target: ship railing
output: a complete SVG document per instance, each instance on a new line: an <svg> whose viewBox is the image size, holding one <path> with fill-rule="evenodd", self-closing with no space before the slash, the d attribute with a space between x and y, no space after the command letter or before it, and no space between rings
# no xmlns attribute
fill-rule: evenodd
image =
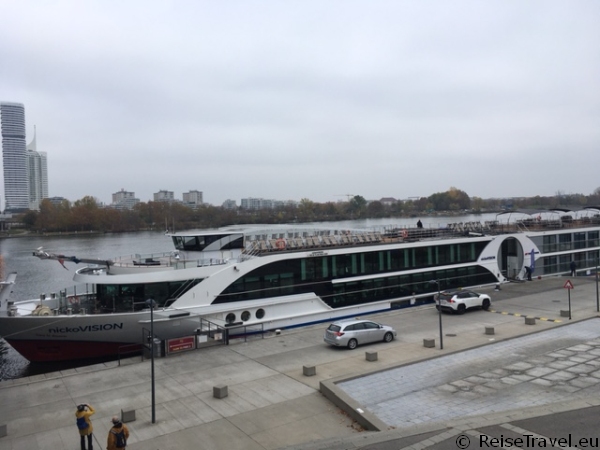
<svg viewBox="0 0 600 450"><path fill-rule="evenodd" d="M226 324L225 329L225 344L228 345L231 339L243 339L245 343L251 338L259 338L264 339L265 330L263 323L256 324L244 325L243 322L235 322L230 324Z"/></svg>
<svg viewBox="0 0 600 450"><path fill-rule="evenodd" d="M167 254L163 258L157 255L145 257L138 255L134 255L131 257L122 257L114 260L114 265L120 267L125 267L146 268L150 269L158 267L172 267L177 270L182 269L215 265L222 265L230 263L228 259L213 258L193 259L184 259ZM102 270L91 266L89 269L80 269L80 273Z"/></svg>
<svg viewBox="0 0 600 450"><path fill-rule="evenodd" d="M142 267L165 266L172 266L180 261L179 252L164 252L160 253L136 254L122 256L112 259L113 263L118 266L127 267Z"/></svg>
<svg viewBox="0 0 600 450"><path fill-rule="evenodd" d="M229 263L229 259L212 258L209 258L205 259L201 259L197 260L197 266L199 267L204 266L221 265Z"/></svg>
<svg viewBox="0 0 600 450"><path fill-rule="evenodd" d="M97 312L97 297L95 292L88 292L77 294L74 287L75 292L71 295L67 295L66 290L59 292L59 296L53 293L48 296L41 294L39 300L33 301L41 307L47 307L53 315L67 315L90 314ZM39 309L38 313L34 313L35 316L42 312Z"/></svg>

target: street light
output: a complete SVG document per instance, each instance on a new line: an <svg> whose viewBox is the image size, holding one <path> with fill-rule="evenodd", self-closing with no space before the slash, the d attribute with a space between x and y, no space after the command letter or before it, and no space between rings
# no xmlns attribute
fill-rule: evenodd
<svg viewBox="0 0 600 450"><path fill-rule="evenodd" d="M431 279L430 284L436 283L438 292L437 298L438 308L439 324L439 328L440 350L443 349L443 342L442 323L442 319L441 296L439 280L432 280Z"/></svg>
<svg viewBox="0 0 600 450"><path fill-rule="evenodd" d="M598 298L598 253L596 253L596 311L599 312L600 312L600 301Z"/></svg>
<svg viewBox="0 0 600 450"><path fill-rule="evenodd" d="M155 350L154 343L153 317L153 311L155 304L155 300L151 299L146 300L146 305L150 308L151 324L150 334L151 354L151 392L152 414L152 424L156 423L155 412L155 381L154 358L154 354Z"/></svg>

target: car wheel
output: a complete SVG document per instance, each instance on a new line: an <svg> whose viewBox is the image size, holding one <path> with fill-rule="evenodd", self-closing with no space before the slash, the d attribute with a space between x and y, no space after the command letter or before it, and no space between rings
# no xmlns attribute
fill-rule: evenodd
<svg viewBox="0 0 600 450"><path fill-rule="evenodd" d="M489 299L484 299L482 303L482 309L487 311L488 310L489 310L491 304Z"/></svg>
<svg viewBox="0 0 600 450"><path fill-rule="evenodd" d="M464 314L466 310L466 306L463 304L461 304L457 306L457 313L460 314Z"/></svg>
<svg viewBox="0 0 600 450"><path fill-rule="evenodd" d="M438 310L440 310L440 306L438 305L436 305L436 310L440 311Z"/></svg>
<svg viewBox="0 0 600 450"><path fill-rule="evenodd" d="M352 350L356 348L358 344L356 339L351 339L348 343L347 345L348 349Z"/></svg>
<svg viewBox="0 0 600 450"><path fill-rule="evenodd" d="M384 342L388 343L392 341L393 341L393 334L391 332L387 332L384 336L383 341L384 339Z"/></svg>

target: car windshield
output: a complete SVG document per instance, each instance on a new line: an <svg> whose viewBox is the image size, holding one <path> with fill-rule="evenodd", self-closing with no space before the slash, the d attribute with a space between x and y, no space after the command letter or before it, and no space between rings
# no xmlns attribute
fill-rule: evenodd
<svg viewBox="0 0 600 450"><path fill-rule="evenodd" d="M450 300L455 295L452 293L441 293L439 297L442 300Z"/></svg>
<svg viewBox="0 0 600 450"><path fill-rule="evenodd" d="M331 324L328 328L329 331L337 332L341 330L341 327L337 325L333 324Z"/></svg>

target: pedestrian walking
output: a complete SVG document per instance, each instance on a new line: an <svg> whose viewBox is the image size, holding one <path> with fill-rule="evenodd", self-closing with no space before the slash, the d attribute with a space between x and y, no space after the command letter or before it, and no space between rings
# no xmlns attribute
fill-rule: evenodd
<svg viewBox="0 0 600 450"><path fill-rule="evenodd" d="M570 264L571 277L572 276L576 276L576 264L574 260L572 260Z"/></svg>
<svg viewBox="0 0 600 450"><path fill-rule="evenodd" d="M87 437L88 446L88 450L93 450L93 428L92 423L90 418L95 412L94 408L88 404L79 404L77 408L75 415L76 415L76 423L79 431L80 437L81 450L86 450L85 442Z"/></svg>
<svg viewBox="0 0 600 450"><path fill-rule="evenodd" d="M129 431L126 425L125 426L117 416L113 416L111 422L112 422L112 426L108 433L107 444L107 450L125 449L127 445L127 441L129 437Z"/></svg>

